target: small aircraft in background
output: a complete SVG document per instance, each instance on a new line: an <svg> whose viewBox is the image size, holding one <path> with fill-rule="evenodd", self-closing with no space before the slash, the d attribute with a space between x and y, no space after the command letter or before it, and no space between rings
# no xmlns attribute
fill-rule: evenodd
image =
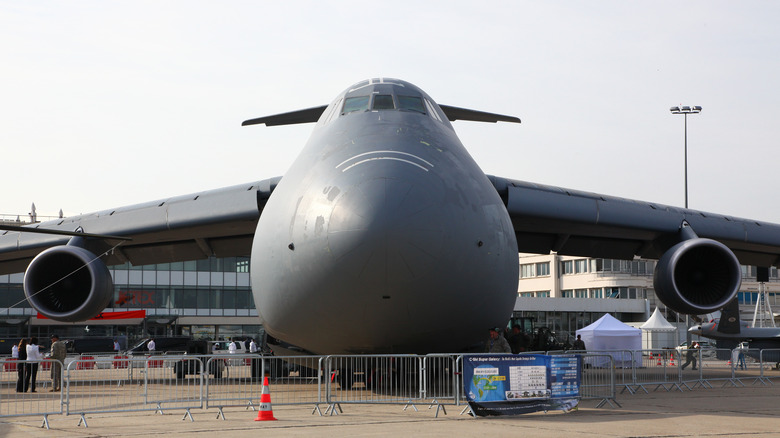
<svg viewBox="0 0 780 438"><path fill-rule="evenodd" d="M716 341L716 348L720 350L725 349L730 351L736 348L741 348L748 356L768 362L780 363L780 328L772 327L750 327L748 323L740 319L737 299L735 299L722 309L720 318L691 327L689 331L692 335L696 335ZM724 360L730 358L730 352L718 351L718 358Z"/></svg>

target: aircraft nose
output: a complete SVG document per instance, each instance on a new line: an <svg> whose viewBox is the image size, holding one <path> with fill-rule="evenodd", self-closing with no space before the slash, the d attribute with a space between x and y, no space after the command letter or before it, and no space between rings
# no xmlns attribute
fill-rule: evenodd
<svg viewBox="0 0 780 438"><path fill-rule="evenodd" d="M515 300L518 274L517 246L505 207L487 179L465 171L471 169L443 148L418 150L432 146L416 142L414 150L402 144L380 143L373 151L361 150L322 161L313 176L301 179L288 175L278 186L260 218L252 252L252 280L257 308L270 334L312 352L405 352L430 351L430 339L437 339L436 350L451 351L479 341L485 328L500 323Z"/></svg>
<svg viewBox="0 0 780 438"><path fill-rule="evenodd" d="M367 281L382 279L385 283L389 282L399 284L424 275L440 256L445 236L443 230L444 222L441 216L441 207L430 191L422 189L420 184L415 184L414 178L376 178L361 183L347 190L334 206L329 223L327 237L328 247L335 260L351 274Z"/></svg>

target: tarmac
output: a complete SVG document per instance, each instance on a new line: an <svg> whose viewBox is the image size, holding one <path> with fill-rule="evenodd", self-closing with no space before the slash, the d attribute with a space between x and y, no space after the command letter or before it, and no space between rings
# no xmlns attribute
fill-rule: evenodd
<svg viewBox="0 0 780 438"><path fill-rule="evenodd" d="M436 411L425 405L416 405L417 410L399 405L342 405L343 412L334 416L312 414L313 405L272 406L276 421L255 421L259 412L241 408L224 408L224 421L216 409L191 411L192 422L181 409L163 413L141 412L85 415L87 426L79 425L80 415L54 415L48 417L50 429L42 428L43 417L9 417L0 419L0 437L71 437L206 436L219 434L233 438L263 435L278 436L368 437L372 436L459 437L512 436L577 438L582 437L780 437L780 421L777 404L780 400L780 385L751 385L743 387L728 386L669 392L662 389L648 393L619 394L617 400L621 406L596 408L597 400L583 400L577 410L569 412L553 411L507 417L487 417L475 418L461 412L462 406L449 405L435 418ZM319 405L324 414L326 405Z"/></svg>

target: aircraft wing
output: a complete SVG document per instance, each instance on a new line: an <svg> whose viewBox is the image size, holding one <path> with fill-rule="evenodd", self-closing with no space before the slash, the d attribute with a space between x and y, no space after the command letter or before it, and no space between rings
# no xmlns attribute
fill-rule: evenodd
<svg viewBox="0 0 780 438"><path fill-rule="evenodd" d="M104 260L107 265L121 264L129 261L135 266L149 264L200 259L213 255L220 257L237 256L248 256L251 251L252 240L258 219L268 197L281 179L277 177L270 179L130 206L39 223L26 227L73 232L80 228L85 233L126 237L133 239L124 242L112 251ZM0 274L24 272L31 260L43 250L55 246L67 244L71 236L5 231L0 230ZM121 241L108 238L97 243L92 238L90 244L94 253L108 250Z"/></svg>
<svg viewBox="0 0 780 438"><path fill-rule="evenodd" d="M679 233L683 221L687 221L691 228L699 237L712 239L721 242L732 250L741 264L767 267L780 264L780 225L640 201L633 200L497 177L488 176L505 202L516 232L520 252L545 254L554 251L564 255L611 258L629 260L636 256L657 259L667 250L679 242Z"/></svg>

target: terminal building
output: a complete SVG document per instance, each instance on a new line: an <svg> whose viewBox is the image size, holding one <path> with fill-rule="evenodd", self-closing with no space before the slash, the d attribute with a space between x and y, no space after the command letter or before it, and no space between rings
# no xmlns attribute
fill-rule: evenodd
<svg viewBox="0 0 780 438"><path fill-rule="evenodd" d="M27 302L23 290L23 274L0 275L0 338L14 338L34 336L45 339L54 332L65 338L93 336L117 337L131 342L145 337L180 336L217 340L238 337L262 338L263 331L250 289L249 257L212 258L202 260L141 266L119 265L108 267L114 281L114 298L107 312L125 312L128 318L96 320L79 323L63 323L42 318ZM520 253L520 277L518 281L518 293L513 316L531 319L536 327L547 327L561 339L571 339L575 331L592 323L607 313L626 323L646 321L657 306L670 322L681 324L680 334L684 339L684 318L667 309L656 297L653 288L654 260L620 260ZM751 322L760 296L767 297L761 308L779 308L780 282L776 268L770 269L768 283L757 283L755 267L743 266L743 281L739 294L743 320Z"/></svg>
<svg viewBox="0 0 780 438"><path fill-rule="evenodd" d="M653 277L656 261L643 259L623 260L577 257L556 255L520 254L520 274L517 300L514 311L514 316L532 317L538 326L546 326L565 338L573 336L576 330L590 324L607 313L626 323L640 323L646 321L655 309L659 308L669 322L679 326L681 339L685 338L685 317L668 309L657 299L653 287ZM777 268L773 266L769 271L769 282L758 283L755 266L742 266L742 283L738 297L742 320L752 324L757 305L764 311L755 316L763 319L771 309L780 309L780 280ZM762 295L767 299L762 302L758 301Z"/></svg>
<svg viewBox="0 0 780 438"><path fill-rule="evenodd" d="M90 336L126 337L130 341L146 337L173 336L181 335L207 339L225 339L233 337L261 337L262 329L250 290L248 257L230 257L142 266L118 265L108 268L114 280L114 300L106 312L126 312L129 318L77 323L64 323L40 318L35 310L26 301L23 290L23 274L0 275L0 337L35 336L46 339L51 331L68 338ZM140 319L138 311L144 311Z"/></svg>

